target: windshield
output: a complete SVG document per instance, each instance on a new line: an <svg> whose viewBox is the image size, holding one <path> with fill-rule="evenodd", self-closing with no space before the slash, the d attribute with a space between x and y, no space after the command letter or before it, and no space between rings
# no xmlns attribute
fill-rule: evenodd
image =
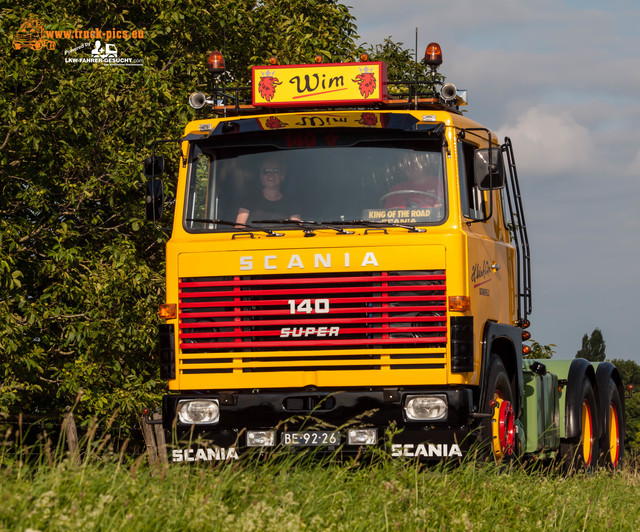
<svg viewBox="0 0 640 532"><path fill-rule="evenodd" d="M295 228L295 221L331 222L357 225L364 222L407 224L437 224L444 220L446 212L445 186L441 139L404 133L369 131L322 130L291 134L283 132L232 136L195 142L191 153L184 224L189 231L232 231L244 226L277 226L282 229Z"/></svg>

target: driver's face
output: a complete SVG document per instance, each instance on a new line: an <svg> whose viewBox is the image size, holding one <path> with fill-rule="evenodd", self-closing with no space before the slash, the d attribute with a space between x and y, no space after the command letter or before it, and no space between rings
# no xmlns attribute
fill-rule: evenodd
<svg viewBox="0 0 640 532"><path fill-rule="evenodd" d="M279 165L277 161L268 161L263 164L261 168L260 175L261 182L263 186L279 186L284 178L284 169Z"/></svg>

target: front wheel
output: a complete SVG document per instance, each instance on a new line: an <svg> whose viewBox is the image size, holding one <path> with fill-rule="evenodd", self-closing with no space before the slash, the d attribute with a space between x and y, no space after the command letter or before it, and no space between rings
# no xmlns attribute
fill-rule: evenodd
<svg viewBox="0 0 640 532"><path fill-rule="evenodd" d="M501 359L497 355L492 355L487 383L487 394L483 412L493 414L491 418L483 422L481 433L482 442L489 443L495 460L499 461L513 458L516 444L515 423L515 413L513 405L513 393L508 375Z"/></svg>

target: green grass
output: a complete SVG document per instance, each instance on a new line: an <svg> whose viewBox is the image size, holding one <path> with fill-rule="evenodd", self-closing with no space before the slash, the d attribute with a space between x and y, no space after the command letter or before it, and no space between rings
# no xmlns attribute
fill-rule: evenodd
<svg viewBox="0 0 640 532"><path fill-rule="evenodd" d="M41 531L55 530L268 531L473 530L640 530L640 473L635 465L618 472L568 476L518 467L509 469L470 461L459 466L424 467L411 462L375 457L362 464L323 461L296 454L269 460L214 464L183 464L160 468L149 467L144 456L135 459L105 449L88 453L87 448L97 448L96 442L84 447L83 459L75 466L61 448L31 452L33 458L25 461L24 449L6 447L0 453L0 530Z"/></svg>

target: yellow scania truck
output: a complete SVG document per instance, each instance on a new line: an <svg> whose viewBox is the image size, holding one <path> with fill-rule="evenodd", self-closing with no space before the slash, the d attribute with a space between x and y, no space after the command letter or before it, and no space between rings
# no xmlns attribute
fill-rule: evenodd
<svg viewBox="0 0 640 532"><path fill-rule="evenodd" d="M367 61L335 64L271 65L253 67L251 88L221 88L224 59L218 51L211 54L207 64L217 81L211 95L193 93L188 101L204 115L188 124L178 143L179 172L171 237L166 248L166 304L161 305L160 346L161 376L168 381L169 392L163 399L161 423L173 443L169 453L174 462L238 460L249 450L282 446L352 454L377 445L394 458L411 457L430 461L462 457L478 444L500 459L527 454L543 457L563 456L586 468L601 463L616 467L622 459L624 432L624 389L617 369L609 363L594 365L582 359L543 362L522 358L531 308L530 250L512 144L460 112L467 93L437 81L435 73L443 58L439 45L431 43L424 57L432 76L398 84L388 81L384 62ZM163 210L162 159L159 141L144 166L147 183L147 217L157 223Z"/></svg>

